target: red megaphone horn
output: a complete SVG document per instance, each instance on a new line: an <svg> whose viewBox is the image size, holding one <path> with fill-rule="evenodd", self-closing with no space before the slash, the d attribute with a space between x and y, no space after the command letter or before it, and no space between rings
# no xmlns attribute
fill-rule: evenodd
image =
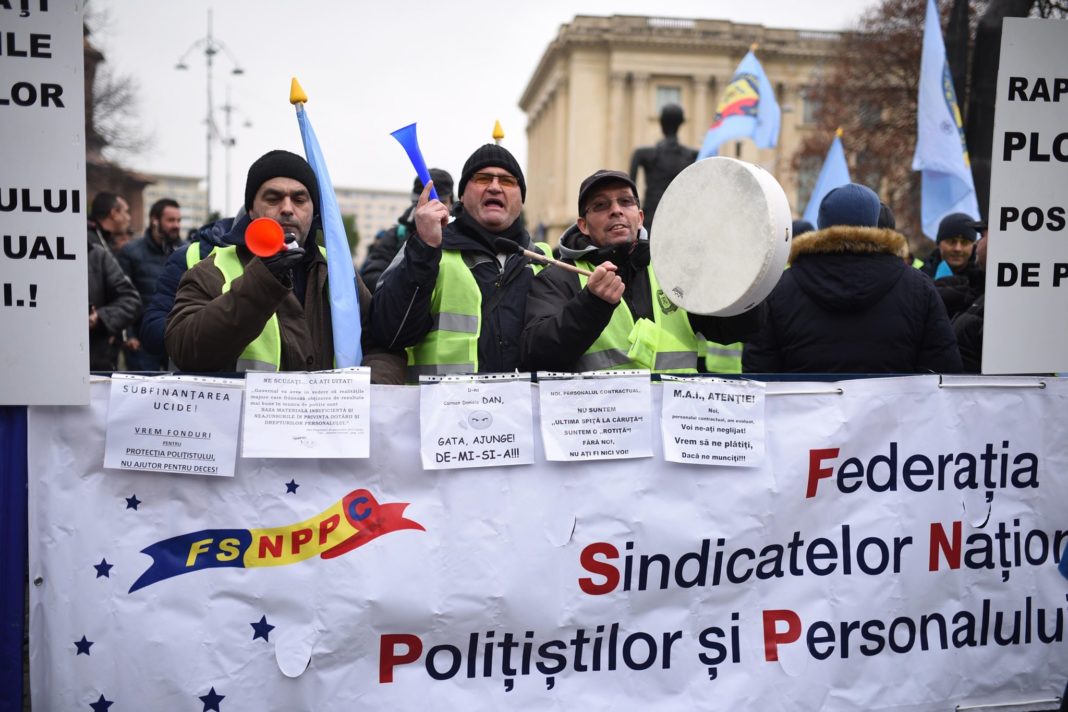
<svg viewBox="0 0 1068 712"><path fill-rule="evenodd" d="M270 257L282 250L285 242L284 232L280 224L271 218L261 217L252 221L246 229L245 234L245 245L253 254L263 258Z"/></svg>

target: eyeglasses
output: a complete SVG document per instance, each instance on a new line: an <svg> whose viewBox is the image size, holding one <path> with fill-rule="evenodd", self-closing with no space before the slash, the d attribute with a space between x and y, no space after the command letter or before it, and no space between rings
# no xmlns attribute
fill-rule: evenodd
<svg viewBox="0 0 1068 712"><path fill-rule="evenodd" d="M614 199L610 198L600 197L589 203L586 207L586 212L602 213L611 209L613 203L617 204L621 209L626 210L637 207L638 203L634 197L629 195L619 197Z"/></svg>
<svg viewBox="0 0 1068 712"><path fill-rule="evenodd" d="M471 176L470 181L476 185L483 186L488 186L496 179L501 187L506 188L514 188L518 186L519 182L517 178L508 174L497 174L482 172L476 172Z"/></svg>

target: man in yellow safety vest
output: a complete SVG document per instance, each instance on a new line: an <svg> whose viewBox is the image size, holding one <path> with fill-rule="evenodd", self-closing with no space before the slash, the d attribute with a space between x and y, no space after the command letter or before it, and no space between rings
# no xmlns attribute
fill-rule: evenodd
<svg viewBox="0 0 1068 712"><path fill-rule="evenodd" d="M574 372L616 369L647 369L656 373L697 373L700 335L718 343L733 343L760 329L764 319L764 304L735 317L712 317L689 314L672 303L660 288L649 262L649 246L634 181L624 172L601 169L584 180L579 189L577 222L560 238L561 259L593 273L589 278L551 265L537 276L528 296L526 323L521 342L523 367L533 370Z"/></svg>

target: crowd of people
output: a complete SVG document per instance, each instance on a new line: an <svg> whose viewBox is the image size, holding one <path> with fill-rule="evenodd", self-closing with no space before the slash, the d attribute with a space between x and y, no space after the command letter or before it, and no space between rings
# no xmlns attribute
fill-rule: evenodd
<svg viewBox="0 0 1068 712"><path fill-rule="evenodd" d="M985 242L983 225L962 214L946 216L939 230L936 250L924 264L913 264L905 237L895 230L892 210L868 187L853 183L832 190L822 202L816 227L795 223L789 267L767 299L738 317L713 317L687 313L667 300L651 266L646 220L633 176L617 170L598 170L577 186L576 219L554 249L533 240L521 220L527 187L522 169L507 148L487 143L469 155L455 187L448 171L432 168L428 184L415 180L411 203L392 228L378 234L357 277L364 359L376 384L416 383L422 374L647 369L655 373L731 372L841 374L978 372L981 360ZM95 195L89 218L89 321L92 369L132 371L240 372L247 370L313 371L334 367L326 251L318 246L320 191L314 172L302 156L276 149L261 156L248 170L243 207L236 216L202 227L192 242L184 245L180 234L181 206L168 198L151 205L145 234L120 246L131 225L128 202L110 192ZM256 257L245 245L245 229L260 216L277 220L285 235L286 247L271 257ZM716 346L745 344L732 366L714 353Z"/></svg>

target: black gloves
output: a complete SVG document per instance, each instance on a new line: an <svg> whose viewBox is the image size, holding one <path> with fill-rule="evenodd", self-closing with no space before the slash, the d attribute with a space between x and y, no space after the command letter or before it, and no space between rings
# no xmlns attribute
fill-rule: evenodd
<svg viewBox="0 0 1068 712"><path fill-rule="evenodd" d="M262 262L273 275L284 285L292 286L291 270L303 261L305 253L303 248L296 244L296 235L292 233L287 233L285 247L274 255L266 258L262 258Z"/></svg>

